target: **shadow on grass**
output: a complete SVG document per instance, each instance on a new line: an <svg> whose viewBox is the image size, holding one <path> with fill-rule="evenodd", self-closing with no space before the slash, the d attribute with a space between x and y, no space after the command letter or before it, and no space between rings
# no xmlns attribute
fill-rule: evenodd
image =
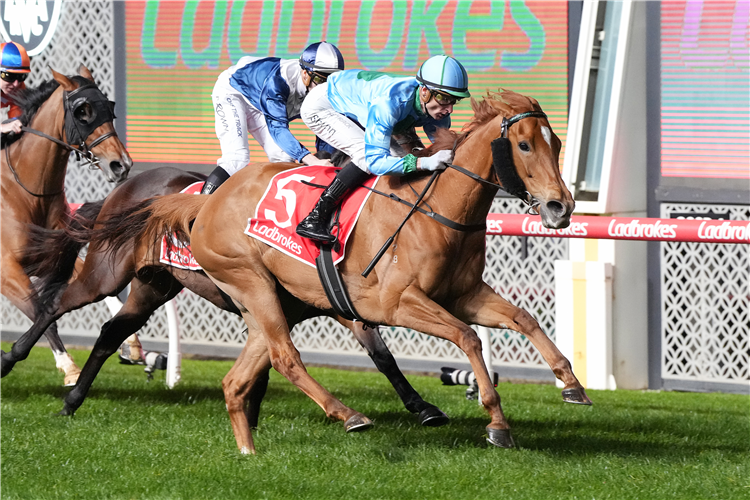
<svg viewBox="0 0 750 500"><path fill-rule="evenodd" d="M504 388L510 393L504 404L519 449L544 453L556 457L589 457L601 455L654 458L696 457L702 453L713 451L730 454L747 454L750 450L750 425L742 408L724 405L720 409L712 408L713 402L721 400L721 395L697 395L697 403L682 402L679 394L633 394L624 399L615 394L600 394L593 408L562 404L558 394L531 388L527 391L517 388ZM374 449L427 446L439 450L450 450L462 446L492 448L485 442L485 428L490 419L482 414L467 416L462 405L476 405L471 402L458 400L446 391L428 391L439 400L430 401L442 407L452 419L449 425L438 429L421 428L416 417L405 410L394 393L385 385L352 385L350 381L328 380L321 375L320 380L346 404L364 413L376 423L375 428L367 433ZM118 373L109 373L96 382L86 400L108 401L133 405L164 406L185 405L203 401L215 402L223 413L224 396L219 383L215 387L200 381L187 381L171 391L158 378L149 384L129 377L127 387L108 386L108 377L119 377ZM324 424L338 427L344 432L341 423L328 420L317 407L296 388L277 379L271 382L261 412L261 426L285 426L289 420L313 427ZM60 409L69 389L53 383L28 383L21 379L10 384L2 381L2 401L20 403L38 396L52 396L60 399ZM274 420L264 423L262 418L274 414ZM387 459L398 461L400 455L396 454ZM472 408L468 413L481 413ZM451 411L464 414L451 416Z"/></svg>

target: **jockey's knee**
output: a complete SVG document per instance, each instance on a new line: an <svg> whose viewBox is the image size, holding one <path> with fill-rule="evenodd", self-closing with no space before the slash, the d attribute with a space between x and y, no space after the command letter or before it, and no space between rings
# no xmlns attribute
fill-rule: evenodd
<svg viewBox="0 0 750 500"><path fill-rule="evenodd" d="M234 175L236 173L247 165L250 161L249 154L245 155L235 155L230 159L222 157L217 163L217 165L224 169L230 176Z"/></svg>

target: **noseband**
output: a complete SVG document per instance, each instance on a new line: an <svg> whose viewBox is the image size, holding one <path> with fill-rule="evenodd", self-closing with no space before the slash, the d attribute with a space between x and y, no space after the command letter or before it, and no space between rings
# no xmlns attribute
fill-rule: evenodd
<svg viewBox="0 0 750 500"><path fill-rule="evenodd" d="M116 130L103 134L87 145L86 140L97 128L105 123L112 122L115 118L113 101L109 101L95 84L83 79L85 82L78 88L71 91L63 91L64 117L64 127L67 143L45 133L23 125L20 130L43 137L76 154L78 161L83 161L92 169L98 168L100 161L91 150L110 137L117 136ZM28 189L21 181L11 162L10 153L10 147L5 147L6 159L9 167L16 181L26 192L36 197L46 197L57 196L63 193L64 189L54 193L42 194L35 193ZM78 117L76 113L87 105L90 116ZM73 77L78 79L82 77Z"/></svg>

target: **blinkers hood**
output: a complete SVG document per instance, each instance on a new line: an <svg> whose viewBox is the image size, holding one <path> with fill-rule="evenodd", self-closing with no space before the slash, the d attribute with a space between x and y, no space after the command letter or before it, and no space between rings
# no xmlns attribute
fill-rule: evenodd
<svg viewBox="0 0 750 500"><path fill-rule="evenodd" d="M112 122L115 118L114 109L114 102L109 100L95 84L87 83L74 90L64 92L65 114L65 134L69 144L83 145L88 137L100 126L108 122ZM88 145L89 148L94 147L94 143ZM84 111L87 116L80 116ZM106 134L107 138L112 134ZM85 109L86 104L89 108ZM101 142L97 139L96 143Z"/></svg>
<svg viewBox="0 0 750 500"><path fill-rule="evenodd" d="M512 146L510 140L504 137L500 137L491 142L491 148L493 159L493 167L503 189L511 195L524 199L526 198L525 194L527 191L525 184L518 174L513 161Z"/></svg>

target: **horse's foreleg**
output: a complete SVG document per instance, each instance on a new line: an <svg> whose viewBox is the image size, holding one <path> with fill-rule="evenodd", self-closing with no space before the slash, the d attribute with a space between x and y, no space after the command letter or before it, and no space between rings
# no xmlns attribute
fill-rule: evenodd
<svg viewBox="0 0 750 500"><path fill-rule="evenodd" d="M75 386L65 398L63 410L59 414L66 415L72 415L82 404L90 388L104 363L118 348L127 337L144 326L151 315L156 309L174 297L183 287L166 272L151 278L149 282L144 282L137 279L133 280L130 293L125 303L118 313L103 325L98 338Z"/></svg>
<svg viewBox="0 0 750 500"><path fill-rule="evenodd" d="M252 436L252 429L257 427L259 418L260 405L265 394L268 383L271 364L264 337L259 330L249 330L247 341L242 352L222 382L225 399L232 427L238 447L243 454L256 454Z"/></svg>
<svg viewBox="0 0 750 500"><path fill-rule="evenodd" d="M56 323L47 321L43 317L38 325L45 324L44 329L30 335L25 334L16 343L10 353L2 353L2 377L8 374L12 369L16 362L25 359L42 334L46 336L55 359L57 368L65 375L64 386L74 385L80 371L59 337ZM19 310L36 324L37 314L35 305L29 297L33 285L18 263L14 260L4 259L1 286L2 292ZM16 346L20 341L20 345Z"/></svg>
<svg viewBox="0 0 750 500"><path fill-rule="evenodd" d="M586 394L584 389L574 374L570 362L542 330L537 322L528 312L509 303L484 283L481 290L476 294L462 300L462 312L466 317L468 322L492 328L509 329L521 333L527 337L544 358L557 378L563 382L565 386L562 392L564 401L572 403L591 405L591 401Z"/></svg>
<svg viewBox="0 0 750 500"><path fill-rule="evenodd" d="M439 408L425 401L411 385L398 367L395 359L382 338L378 327L372 328L364 328L361 322L354 322L338 317L339 322L351 330L355 337L371 358L378 370L386 376L409 412L417 414L421 425L435 427L447 424L450 420Z"/></svg>
<svg viewBox="0 0 750 500"><path fill-rule="evenodd" d="M421 290L415 287L409 287L401 295L396 315L396 323L452 342L466 353L476 377L483 405L490 415L491 421L487 428L489 442L496 446L509 448L514 446L510 431L510 427L502 411L499 395L495 389L482 356L481 343L475 331L433 301Z"/></svg>

